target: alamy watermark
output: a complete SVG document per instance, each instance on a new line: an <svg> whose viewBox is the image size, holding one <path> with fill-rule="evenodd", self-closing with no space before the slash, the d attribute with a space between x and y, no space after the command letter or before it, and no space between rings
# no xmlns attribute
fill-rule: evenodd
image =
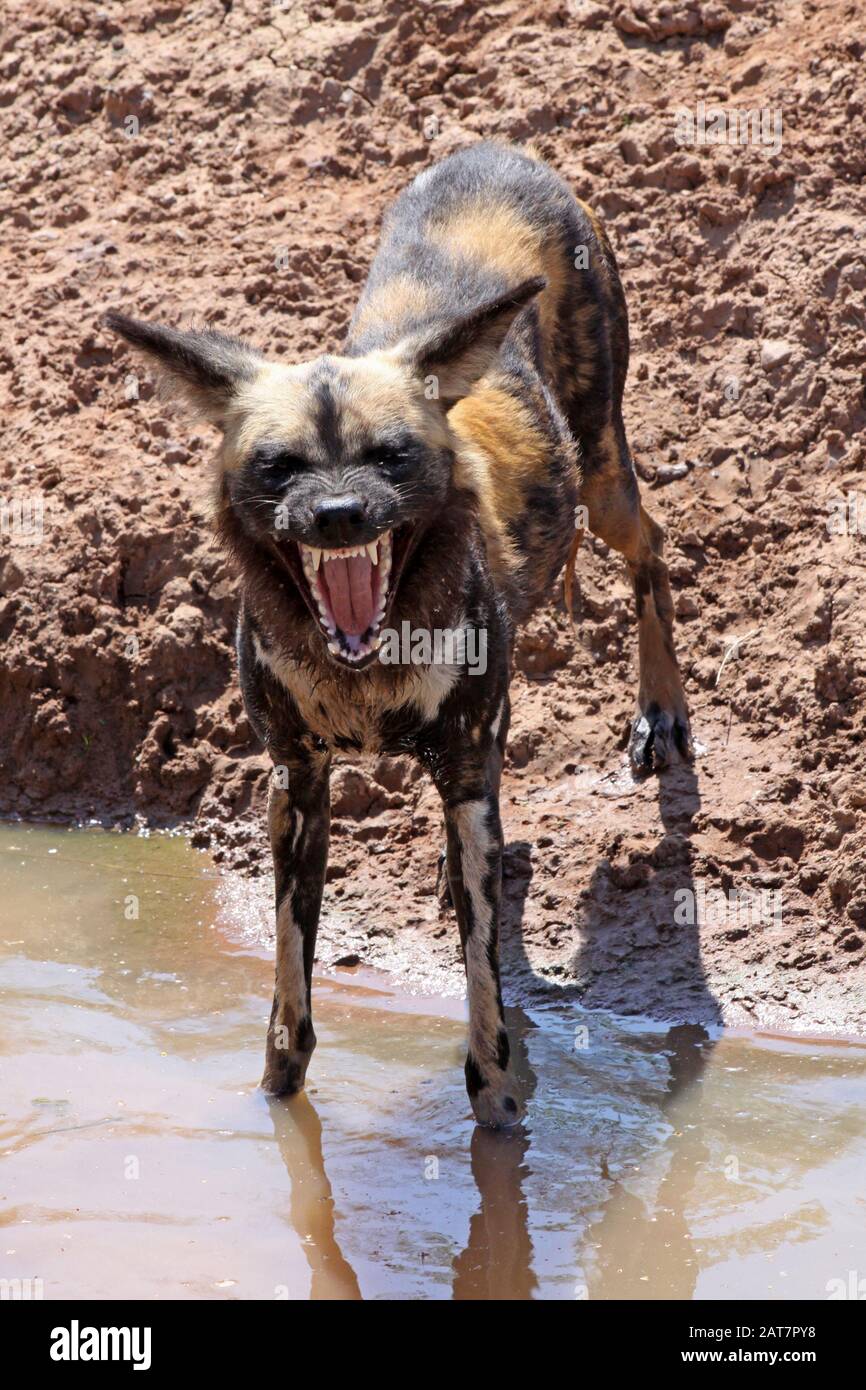
<svg viewBox="0 0 866 1390"><path fill-rule="evenodd" d="M378 651L379 661L384 665L465 666L471 675L483 675L487 669L487 631L483 628L468 627L437 629L413 628L409 620L404 620L399 629L387 628L381 631Z"/></svg>
<svg viewBox="0 0 866 1390"><path fill-rule="evenodd" d="M827 514L827 529L831 535L866 536L866 496L850 490L844 497L838 496L829 498L826 504Z"/></svg>
<svg viewBox="0 0 866 1390"><path fill-rule="evenodd" d="M707 885L701 880L696 880L693 886L674 890L674 925L689 925L712 926L746 929L753 926L774 924L781 925L783 905L781 892L772 889L744 887L726 890Z"/></svg>
<svg viewBox="0 0 866 1390"><path fill-rule="evenodd" d="M848 1270L846 1278L838 1277L829 1279L826 1283L825 1288L829 1301L849 1300L854 1301L866 1301L866 1277L860 1277L858 1270Z"/></svg>
<svg viewBox="0 0 866 1390"><path fill-rule="evenodd" d="M59 1325L52 1330L49 1354L52 1361L80 1362L93 1361L130 1362L134 1371L150 1369L151 1362L152 1329L147 1326L83 1326L74 1318L69 1326Z"/></svg>
<svg viewBox="0 0 866 1390"><path fill-rule="evenodd" d="M41 1301L44 1297L44 1288L43 1279L38 1278L0 1278L0 1301Z"/></svg>
<svg viewBox="0 0 866 1390"><path fill-rule="evenodd" d="M695 108L679 107L674 112L674 139L680 146L698 146L717 145L758 147L778 155L782 144L782 109L765 107L749 109L708 105L703 101L698 101Z"/></svg>
<svg viewBox="0 0 866 1390"><path fill-rule="evenodd" d="M24 546L33 546L41 543L44 533L45 507L43 494L35 493L26 495L15 495L6 498L0 497L0 536L9 540L14 544Z"/></svg>

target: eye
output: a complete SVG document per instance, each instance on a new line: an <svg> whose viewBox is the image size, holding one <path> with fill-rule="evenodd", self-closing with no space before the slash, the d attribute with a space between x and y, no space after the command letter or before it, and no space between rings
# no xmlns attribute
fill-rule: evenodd
<svg viewBox="0 0 866 1390"><path fill-rule="evenodd" d="M281 481L302 470L304 466L304 460L299 456L281 448L264 447L255 451L250 460L250 468L269 482Z"/></svg>
<svg viewBox="0 0 866 1390"><path fill-rule="evenodd" d="M372 446L365 451L364 460L368 465L379 467L388 471L398 471L410 462L411 454L407 447L388 443Z"/></svg>

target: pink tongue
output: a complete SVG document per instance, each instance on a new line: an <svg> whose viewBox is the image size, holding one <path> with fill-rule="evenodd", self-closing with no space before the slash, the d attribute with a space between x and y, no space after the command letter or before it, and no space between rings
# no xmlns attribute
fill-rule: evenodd
<svg viewBox="0 0 866 1390"><path fill-rule="evenodd" d="M373 594L373 566L367 554L361 556L323 560L324 577L334 618L339 628L347 635L362 636L372 624L375 616Z"/></svg>

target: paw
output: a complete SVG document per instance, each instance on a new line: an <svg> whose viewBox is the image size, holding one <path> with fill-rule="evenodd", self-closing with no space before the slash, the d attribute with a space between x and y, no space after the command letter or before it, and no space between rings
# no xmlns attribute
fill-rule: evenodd
<svg viewBox="0 0 866 1390"><path fill-rule="evenodd" d="M636 772L643 773L660 770L677 761L692 763L694 755L688 717L684 706L678 710L665 710L652 701L634 720L629 743L629 755L632 766Z"/></svg>
<svg viewBox="0 0 866 1390"><path fill-rule="evenodd" d="M308 1064L310 1059L309 1054L277 1054L267 1057L261 1084L262 1090L271 1095L278 1096L295 1094L303 1088Z"/></svg>
<svg viewBox="0 0 866 1390"><path fill-rule="evenodd" d="M270 1029L268 1034L265 1067L260 1087L270 1095L293 1095L303 1088L307 1070L316 1040L309 1020L304 1020L301 1026L303 1033L301 1040L304 1044L303 1048L287 1046L287 1036L289 1030L279 1027Z"/></svg>
<svg viewBox="0 0 866 1390"><path fill-rule="evenodd" d="M485 1087L470 1099L473 1113L478 1124L495 1130L508 1128L518 1124L523 1116L522 1108L515 1094L515 1088L512 1084L495 1090L491 1086Z"/></svg>
<svg viewBox="0 0 866 1390"><path fill-rule="evenodd" d="M487 1076L482 1075L470 1053L465 1068L467 1090L475 1119L478 1124L494 1129L508 1128L519 1123L523 1114L523 1108L518 1098L515 1080L510 1070L496 1069Z"/></svg>

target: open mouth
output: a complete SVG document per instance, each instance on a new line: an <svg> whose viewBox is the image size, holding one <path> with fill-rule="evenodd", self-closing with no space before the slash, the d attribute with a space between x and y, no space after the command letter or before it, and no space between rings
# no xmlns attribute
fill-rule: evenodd
<svg viewBox="0 0 866 1390"><path fill-rule="evenodd" d="M381 643L381 630L388 611L404 556L393 532L382 533L374 542L356 547L322 550L298 543L303 573L319 623L332 655L349 663L360 664L371 658Z"/></svg>

